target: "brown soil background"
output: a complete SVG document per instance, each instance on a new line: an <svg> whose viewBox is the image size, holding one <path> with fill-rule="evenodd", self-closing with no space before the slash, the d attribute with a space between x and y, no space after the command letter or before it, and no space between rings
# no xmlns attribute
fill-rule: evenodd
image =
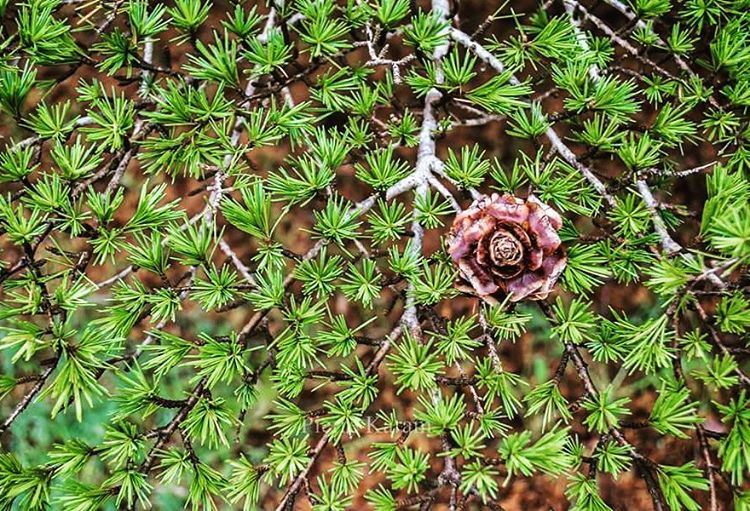
<svg viewBox="0 0 750 511"><path fill-rule="evenodd" d="M516 478L502 490L498 502L508 511L563 511L569 506L564 496L565 482L544 476L527 479ZM505 135L505 122L496 122L480 128L460 128L438 141L439 156L445 156L448 148L457 148L477 142L489 157L495 157L507 165L523 150L531 146ZM653 460L674 465L701 459L694 440L664 439L648 429L627 431L628 439ZM560 353L548 353L555 344L540 342L539 334L527 334L514 343L502 342L500 354L507 369L528 375L533 363L543 363L551 372L556 367ZM631 471L614 480L606 475L599 475L602 497L617 511L651 510L651 502L643 482ZM654 306L654 298L644 287L606 283L592 298L599 312L604 313L611 307L630 313ZM288 217L278 230L285 246L301 254L311 246L310 235L300 229L311 226L313 210L320 204L314 204ZM461 27L469 33L501 5L498 1L466 0L461 2L459 14ZM699 212L705 196L703 176L697 175L681 181L670 201L686 205L692 211ZM193 180L178 178L169 190L170 197L183 197L183 207L191 214L200 210L204 203L204 194L190 195L206 184ZM82 67L45 99L49 103L71 98L75 103L77 79L100 75L88 67ZM143 178L136 161L132 161L123 184L129 188L127 203L117 214L122 220L129 218L137 199L136 188ZM407 394L397 396L393 388L381 381L382 393L373 408L409 410L415 398ZM289 150L286 146L272 150L256 151L248 155L254 167L264 172L280 163ZM341 169L338 191L351 200L363 199L369 192L353 179L353 167ZM191 47L184 46L157 46L155 59L158 64L177 66L185 61L184 51ZM646 418L654 399L653 392L632 390L632 420ZM242 233L227 226L227 240L243 260L248 260L255 248ZM714 157L709 146L693 147L681 158L681 167L686 168L709 161ZM439 312L447 318L471 312L475 304L466 298L442 304ZM212 26L217 26L227 10L226 3L216 1L210 19L199 36L209 41ZM372 434L349 444L361 446L359 450L348 448L347 453L367 463L368 443L386 439ZM241 445L262 445L268 439L267 432L247 426ZM239 309L217 317L216 321L227 321L239 329L251 312L247 309ZM564 395L576 397L582 393L575 375L570 367L562 388ZM514 28L511 19L496 21L486 33L500 39ZM29 134L8 120L0 127L2 137L21 137ZM361 497L366 489L377 486L379 479L366 476L353 509L366 509ZM584 415L578 411L573 427L588 448L594 440L579 424ZM615 376L618 368L596 365L592 370L603 382ZM537 3L526 0L513 0L512 7L518 13L531 13ZM95 281L111 276L114 268L105 266L91 269L89 276ZM680 233L680 242L690 247L696 226L687 224ZM617 26L622 21L610 10L602 6L597 13ZM728 511L731 506L727 488L719 481L720 498ZM437 249L439 232L432 232L426 241L427 251ZM545 104L547 111L560 110L561 100L553 96ZM269 510L280 495L271 491L261 506ZM298 101L305 97L305 85L292 87L292 94ZM325 461L333 459L335 453L330 448L324 454L318 468L327 466ZM59 69L42 72L40 78L53 78L60 75ZM15 261L18 255L11 249L4 252L4 261ZM191 324L182 322L174 327L176 334L189 329ZM297 510L309 509L306 499L299 498ZM348 313L346 301L335 304L339 312ZM550 84L546 80L535 89L543 93ZM362 54L353 53L349 61L362 61ZM123 89L132 95L138 85L129 85ZM187 306L181 314L188 319L193 313ZM561 5L552 6L551 14L561 13ZM608 163L602 161L598 167L609 173ZM406 150L402 155L413 159L413 151ZM707 506L706 494L700 494L702 505ZM441 511L448 508L436 504L432 509ZM318 392L313 401L319 403L323 396ZM512 426L522 428L522 421L516 420ZM272 316L272 329L279 326ZM397 318L398 310L393 310L391 317ZM195 314L203 314L194 306ZM633 382L629 377L623 385Z"/></svg>

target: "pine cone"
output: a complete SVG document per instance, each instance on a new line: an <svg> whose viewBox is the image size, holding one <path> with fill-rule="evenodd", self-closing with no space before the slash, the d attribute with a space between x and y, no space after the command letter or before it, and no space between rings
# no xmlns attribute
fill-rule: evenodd
<svg viewBox="0 0 750 511"><path fill-rule="evenodd" d="M495 194L479 198L467 209L457 215L448 237L448 251L459 270L460 287L470 286L469 290L484 298L497 298L510 294L510 301L531 300L541 300L548 296L566 265L566 256L557 232L562 226L561 216L549 206L530 195L526 200L507 194L502 196Z"/></svg>

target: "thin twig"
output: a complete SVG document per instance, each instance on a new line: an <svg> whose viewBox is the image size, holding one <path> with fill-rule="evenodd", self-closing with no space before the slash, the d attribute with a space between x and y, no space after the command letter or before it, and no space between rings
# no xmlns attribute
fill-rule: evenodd
<svg viewBox="0 0 750 511"><path fill-rule="evenodd" d="M546 131L547 138L566 162L578 170L581 174L604 199L612 207L616 205L616 200L607 190L605 185L595 174L592 170L579 161L571 149L565 145L551 126ZM487 64L499 73L503 73L506 69L503 63L490 52L463 32L455 28L451 30L452 38L469 49L481 60ZM515 76L511 76L510 81L514 84L519 84L520 82Z"/></svg>

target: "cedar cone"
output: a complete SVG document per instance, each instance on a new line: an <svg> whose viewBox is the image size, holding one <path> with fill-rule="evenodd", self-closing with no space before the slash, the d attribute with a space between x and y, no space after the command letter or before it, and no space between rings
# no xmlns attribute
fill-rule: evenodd
<svg viewBox="0 0 750 511"><path fill-rule="evenodd" d="M525 200L508 194L503 195L481 196L469 208L457 214L448 237L448 251L459 270L459 287L472 292L485 299L510 295L510 301L531 300L542 300L548 296L566 265L566 257L558 233L563 221L558 213L532 195Z"/></svg>

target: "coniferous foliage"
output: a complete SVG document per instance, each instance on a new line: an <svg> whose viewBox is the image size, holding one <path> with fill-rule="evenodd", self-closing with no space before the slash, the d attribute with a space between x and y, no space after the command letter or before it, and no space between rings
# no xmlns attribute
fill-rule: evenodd
<svg viewBox="0 0 750 511"><path fill-rule="evenodd" d="M750 277L750 21L745 0L550 0L544 1L412 0L0 0L0 330L0 509L93 511L100 509L311 509L315 511L425 509L750 510ZM554 221L556 276L545 275L545 292L510 296L504 279L485 294L462 284L447 245L455 216L492 193L506 204L533 204ZM518 231L543 250L542 227L498 226L507 245ZM470 221L461 232L460 244L472 240Z"/></svg>

